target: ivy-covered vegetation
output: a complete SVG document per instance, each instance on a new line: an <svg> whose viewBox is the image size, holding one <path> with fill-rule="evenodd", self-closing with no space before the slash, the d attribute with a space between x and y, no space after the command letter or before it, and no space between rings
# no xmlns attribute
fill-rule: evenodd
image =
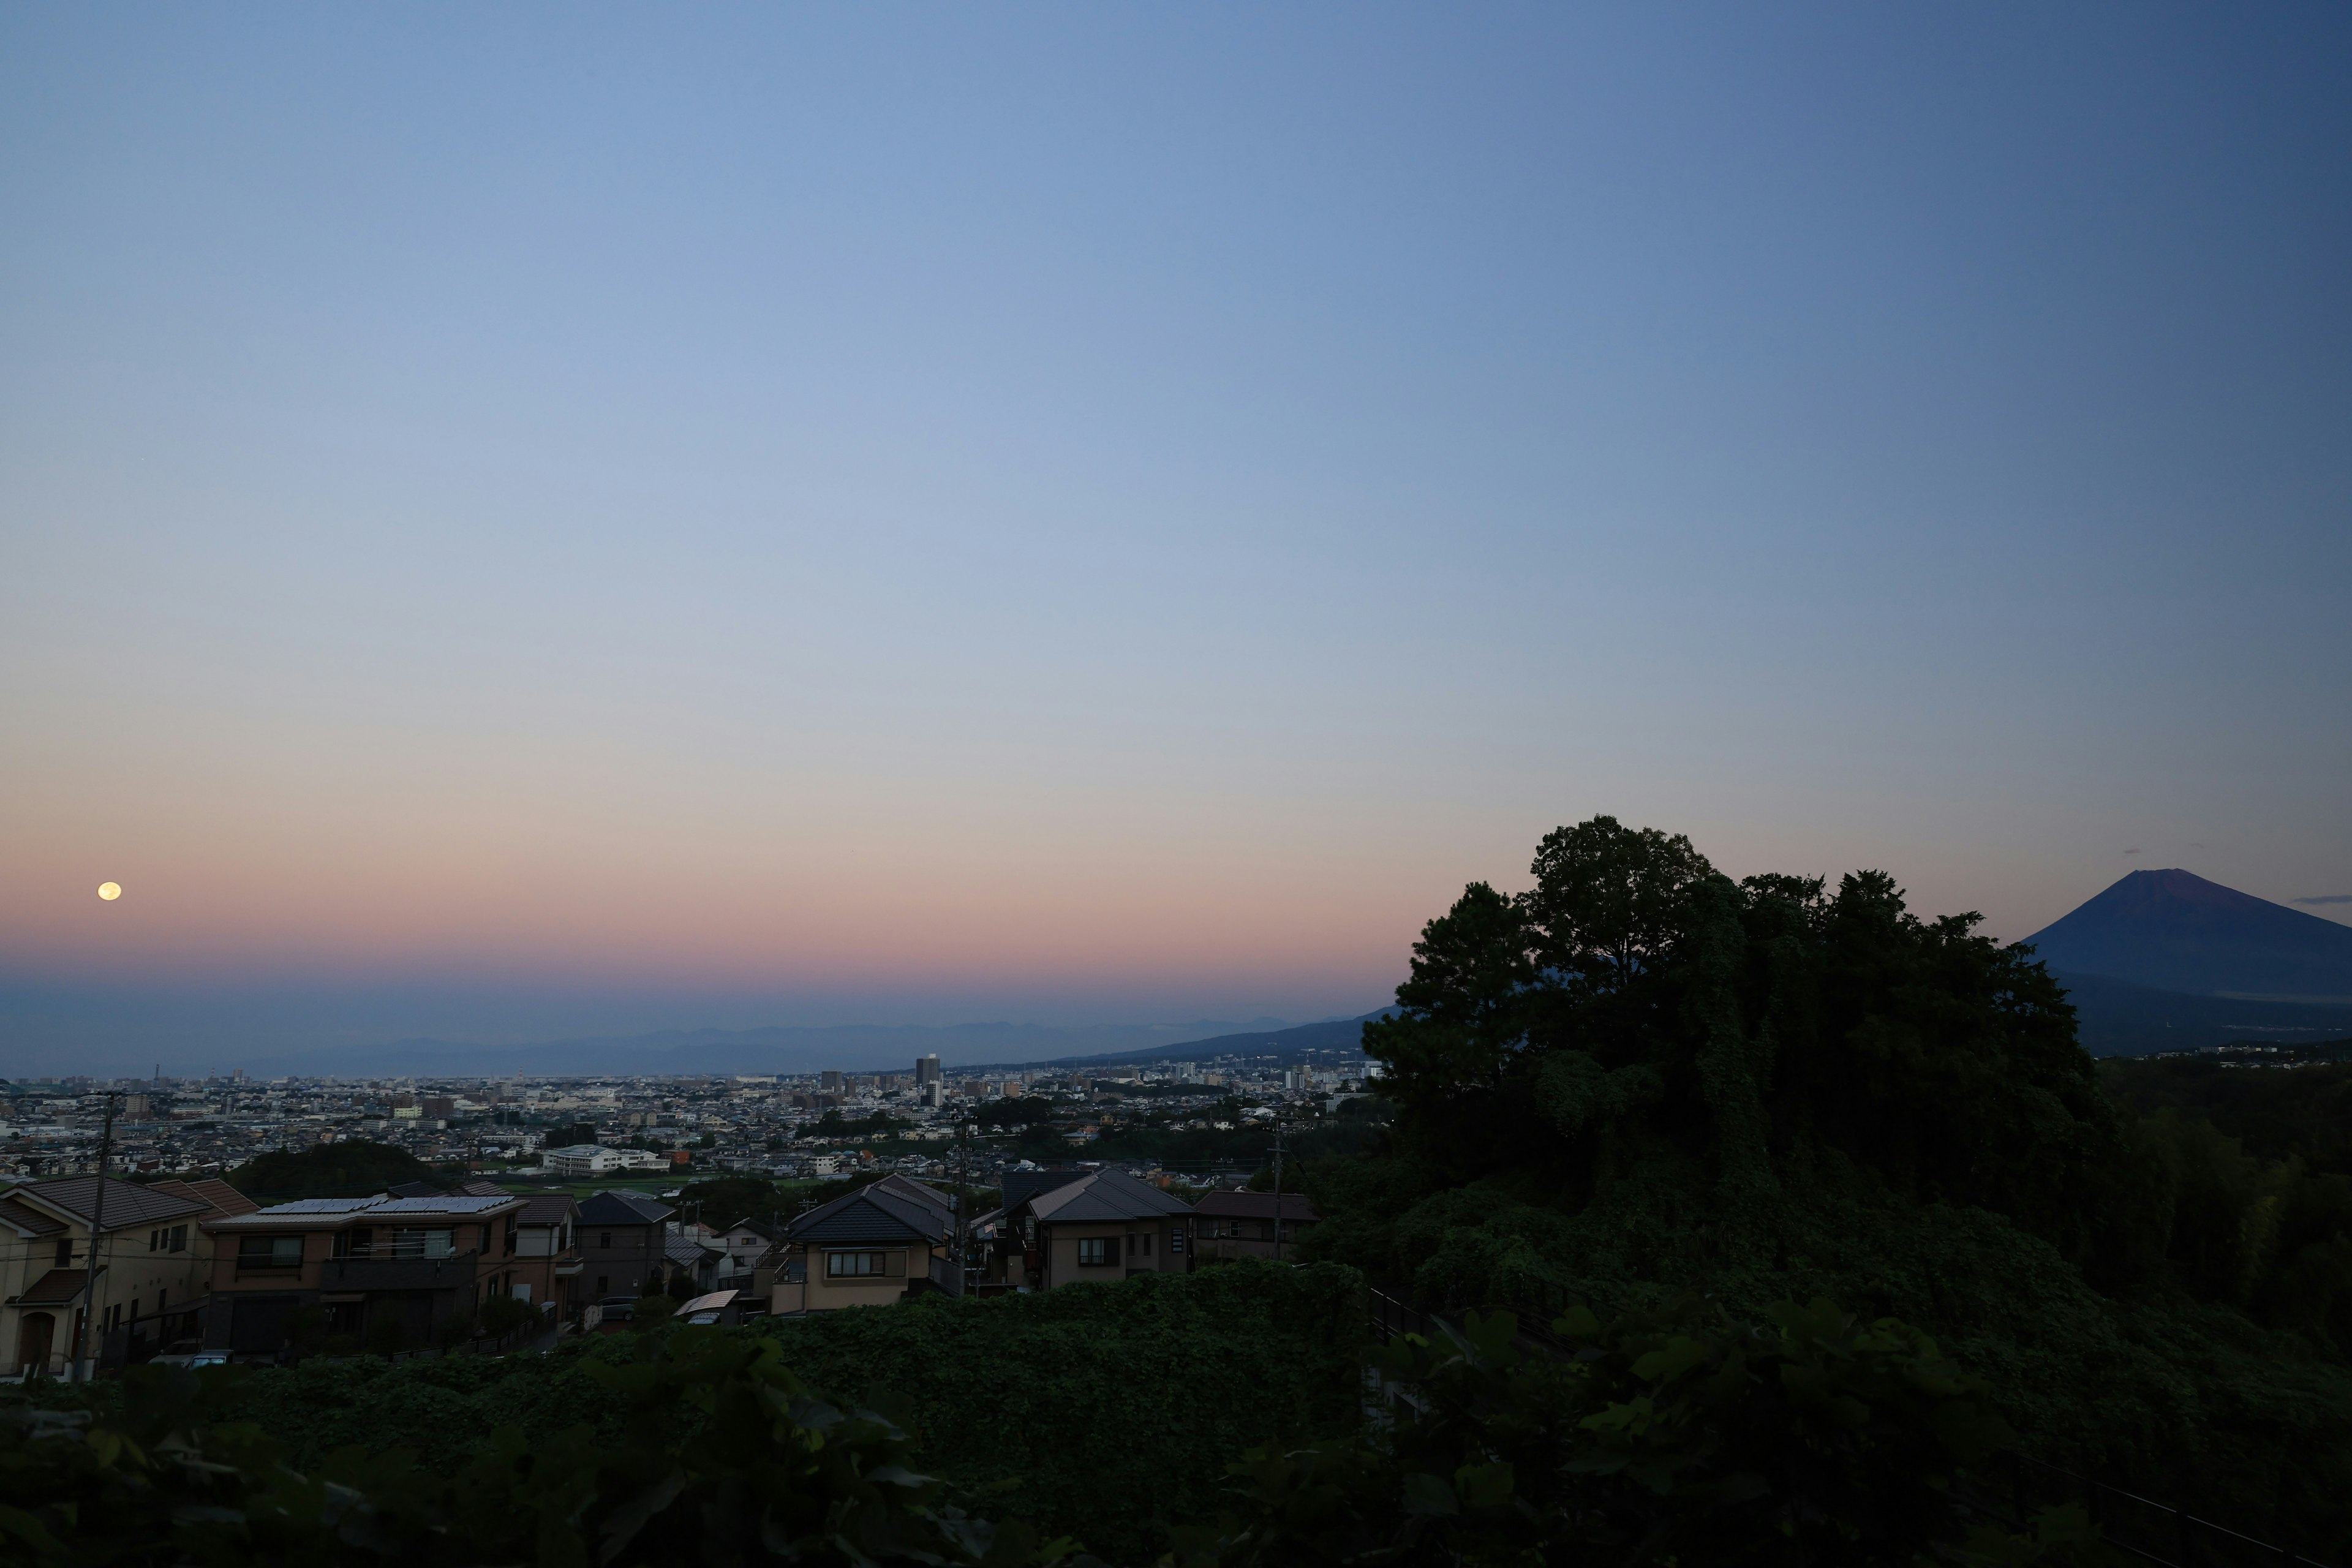
<svg viewBox="0 0 2352 1568"><path fill-rule="evenodd" d="M1974 1382L1944 1362L1931 1341L1897 1322L1862 1324L1828 1302L1776 1307L1771 1325L1741 1324L1695 1306L1672 1318L1611 1324L1572 1312L1554 1327L1583 1342L1573 1358L1523 1354L1510 1316L1469 1317L1466 1334L1399 1340L1376 1357L1386 1415L1362 1411L1351 1358L1328 1354L1354 1333L1358 1294L1348 1270L1235 1266L1209 1271L1216 1291L1270 1295L1277 1321L1328 1324L1331 1338L1255 1395L1262 1418L1289 1393L1301 1397L1234 1464L1218 1524L1193 1524L1211 1501L1186 1489L1186 1457L1234 1438L1233 1382L1213 1372L1188 1401L1154 1350L1193 1351L1168 1309L1234 1310L1157 1278L1054 1293L1058 1312L1024 1323L974 1302L823 1318L824 1338L668 1326L607 1340L538 1390L570 1383L583 1402L567 1424L536 1433L520 1419L467 1436L421 1430L417 1446L291 1447L267 1373L139 1368L94 1408L16 1407L0 1415L0 1543L26 1563L539 1564L752 1563L1100 1564L1071 1535L1047 1541L1028 1522L991 1522L1028 1504L1076 1515L1089 1545L1117 1562L1190 1568L1320 1564L1430 1568L1553 1562L1874 1564L2075 1562L2081 1521L2062 1511L2012 1531L1963 1503L1965 1468L2006 1440ZM937 1400L929 1444L885 1411L828 1403L792 1366L811 1360L848 1379L877 1377L870 1354L909 1350L971 1353L1001 1349L1007 1323L1079 1370L1034 1390L956 1363L892 1394ZM927 1446L967 1478L918 1473ZM1108 1342L1054 1333L1075 1323L1112 1331ZM552 1408L499 1410L548 1425ZM1150 1392L1112 1390L1114 1372Z"/></svg>
<svg viewBox="0 0 2352 1568"><path fill-rule="evenodd" d="M436 1463L414 1450L346 1448L303 1468L266 1428L243 1419L244 1369L133 1368L118 1407L95 1421L90 1411L15 1406L0 1425L0 1544L8 1562L33 1564L384 1564L433 1568L530 1563L541 1568L749 1563L1044 1565L1069 1555L1067 1542L1040 1546L1031 1531L971 1518L953 1502L947 1484L913 1470L908 1436L872 1412L843 1410L814 1397L769 1342L707 1329L631 1336L629 1360L591 1359L577 1369L613 1411L605 1431L580 1424L533 1442L513 1426L477 1436L461 1463Z"/></svg>
<svg viewBox="0 0 2352 1568"><path fill-rule="evenodd" d="M745 1331L774 1344L787 1367L831 1400L882 1410L908 1435L909 1462L942 1478L1000 1518L1027 1519L1050 1535L1073 1535L1121 1562L1149 1562L1172 1524L1213 1517L1231 1462L1251 1445L1299 1442L1348 1429L1360 1397L1358 1368L1365 1320L1357 1275L1339 1267L1288 1268L1251 1261L1189 1275L1146 1275L1117 1286L1076 1285L1045 1294L980 1300L927 1297L891 1308L781 1319ZM344 1450L404 1450L437 1474L462 1468L485 1434L511 1427L524 1444L543 1444L579 1426L601 1444L621 1440L631 1405L608 1371L640 1354L633 1334L568 1342L551 1354L389 1362L373 1357L321 1358L255 1373L244 1385L238 1409L299 1469L321 1466Z"/></svg>
<svg viewBox="0 0 2352 1568"><path fill-rule="evenodd" d="M2342 1357L2352 1304L2352 1211L2334 1178L2286 1154L2270 1163L2189 1114L2119 1111L2077 1043L2063 992L2027 952L1984 939L1970 915L1919 920L1886 876L1725 878L1686 839L1600 818L1551 834L1538 849L1530 890L1514 897L1477 883L1423 933L1396 1016L1366 1029L1399 1115L1375 1152L1310 1163L1304 1180L1326 1217L1301 1252L1350 1262L1432 1305L1652 1311L1693 1292L1750 1318L1780 1300L1828 1297L1931 1331L2032 1447L2289 1542L2332 1546L2352 1531L2352 1373Z"/></svg>

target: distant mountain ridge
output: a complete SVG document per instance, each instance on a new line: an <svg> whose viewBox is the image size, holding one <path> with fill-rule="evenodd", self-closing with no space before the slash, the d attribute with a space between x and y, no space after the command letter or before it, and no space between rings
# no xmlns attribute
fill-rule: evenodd
<svg viewBox="0 0 2352 1568"><path fill-rule="evenodd" d="M1307 1052L1360 1048L1364 1024L1397 1011L1393 1005L1355 1017L1327 1020L1270 1031L1233 1034L1188 1042L1171 1047L1157 1047L1097 1056L1065 1058L1040 1064L1018 1064L1068 1068L1100 1064L1106 1066L1159 1060L1176 1062L1207 1060L1228 1056L1273 1056L1286 1061L1298 1058Z"/></svg>
<svg viewBox="0 0 2352 1568"><path fill-rule="evenodd" d="M2325 1004L2352 1001L2352 928L2232 889L2180 868L2137 870L2026 940L2053 971L2102 975L2159 990L2212 996Z"/></svg>
<svg viewBox="0 0 2352 1568"><path fill-rule="evenodd" d="M566 1039L523 1045L491 1045L432 1038L410 1038L371 1047L321 1048L253 1062L249 1069L257 1077L305 1076L346 1078L655 1075L679 1074L799 1074L831 1068L865 1072L910 1070L917 1057L937 1053L950 1069L980 1063L1018 1065L1088 1060L1171 1058L1228 1024L1205 1021L1191 1026L1056 1026L996 1022L946 1026L822 1026L659 1031L637 1036ZM1208 1037L1246 1039L1261 1035Z"/></svg>

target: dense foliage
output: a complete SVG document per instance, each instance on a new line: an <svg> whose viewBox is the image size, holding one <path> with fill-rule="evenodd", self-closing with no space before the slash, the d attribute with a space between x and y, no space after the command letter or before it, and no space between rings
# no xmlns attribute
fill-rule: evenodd
<svg viewBox="0 0 2352 1568"><path fill-rule="evenodd" d="M284 1375L140 1368L93 1408L16 1409L0 1417L0 1533L13 1562L491 1563L1043 1563L1076 1556L1075 1542L976 1517L1036 1507L1071 1514L1116 1561L1189 1565L1710 1562L1907 1565L1933 1547L1949 1560L2026 1563L2081 1535L2053 1518L2019 1537L1963 1505L1966 1466L2006 1439L1979 1394L1924 1335L1889 1320L1864 1325L1829 1303L1780 1304L1762 1327L1698 1309L1602 1326L1581 1311L1557 1322L1575 1353L1524 1353L1508 1314L1468 1318L1466 1333L1401 1340L1375 1356L1381 1415L1363 1420L1349 1355L1361 1300L1347 1270L1258 1266L1209 1270L1210 1292L1159 1276L1056 1292L1012 1315L972 1301L835 1314L763 1332L669 1328L604 1340L538 1390L571 1384L586 1403L464 1431L418 1429L419 1446L397 1447L399 1373L347 1390L373 1408L368 1447L288 1446ZM1233 1419L1234 1374L1211 1370L1180 1382L1201 1346L1172 1322L1188 1307L1234 1325L1241 1299L1270 1304L1275 1325L1321 1324L1325 1343L1286 1342L1241 1370L1263 1390L1257 1421ZM928 1445L884 1411L843 1408L810 1394L811 1364L920 1405L934 1431ZM1234 1464L1221 1526L1190 1526L1213 1501L1185 1469L1204 1450L1226 1458L1252 1426L1265 1439ZM467 1366L478 1394L541 1362ZM913 1472L926 1446L968 1476L961 1486ZM444 1419L524 1414L481 1401ZM991 1353L1011 1348L1026 1359L999 1373Z"/></svg>
<svg viewBox="0 0 2352 1568"><path fill-rule="evenodd" d="M1995 945L1967 915L1921 921L1885 876L1725 878L1687 840L1602 817L1546 837L1524 895L1474 885L1423 933L1395 1016L1366 1026L1398 1118L1377 1153L1311 1164L1302 1175L1325 1217L1301 1252L1355 1263L1433 1305L1651 1310L1696 1291L1744 1316L1819 1295L1919 1325L1991 1384L1993 1400L2035 1449L2199 1504L2256 1532L2330 1543L2352 1531L2352 1372L2345 1367L2334 1189L2236 1162L2216 1134L2118 1113L2077 1044L2063 992L2025 949Z"/></svg>
<svg viewBox="0 0 2352 1568"><path fill-rule="evenodd" d="M755 1176L731 1174L689 1184L680 1190L673 1205L682 1213L703 1220L715 1226L726 1226L748 1218L765 1222L789 1218L798 1206L795 1201L772 1181Z"/></svg>
<svg viewBox="0 0 2352 1568"><path fill-rule="evenodd" d="M2080 1511L2051 1510L2022 1534L1968 1505L1965 1469L2007 1444L2008 1432L1981 1402L1982 1385L1946 1362L1929 1338L1891 1319L1866 1325L1826 1301L1777 1304L1767 1325L1740 1324L1688 1300L1672 1312L1602 1324L1580 1308L1555 1323L1574 1354L1528 1353L1513 1314L1467 1314L1465 1332L1399 1338L1373 1359L1392 1400L1390 1417L1353 1436L1287 1451L1268 1445L1235 1468L1247 1485L1244 1507L1217 1528L1181 1532L1185 1568L1337 1568L1339 1564L1702 1563L1900 1564L1953 1556L2009 1563L2057 1554L2088 1536Z"/></svg>
<svg viewBox="0 0 2352 1568"><path fill-rule="evenodd" d="M226 1180L247 1194L264 1204L311 1197L365 1196L403 1182L433 1180L437 1173L404 1149L363 1141L340 1141L297 1151L270 1151L229 1172Z"/></svg>
<svg viewBox="0 0 2352 1568"><path fill-rule="evenodd" d="M576 1426L532 1443L512 1426L495 1432L459 1465L422 1464L414 1452L341 1450L306 1474L262 1428L233 1419L242 1369L135 1368L126 1376L121 1410L100 1422L86 1412L14 1407L0 1424L0 1536L9 1561L26 1563L404 1564L419 1568L530 1562L549 1568L668 1563L983 1564L997 1568L1056 1561L1066 1546L1038 1547L1031 1532L971 1519L948 1500L948 1487L910 1468L908 1438L883 1417L823 1404L783 1365L774 1344L691 1328L633 1337L629 1362L590 1361L581 1368L619 1411L610 1433Z"/></svg>
<svg viewBox="0 0 2352 1568"><path fill-rule="evenodd" d="M1144 1275L1117 1286L1076 1285L1037 1295L982 1300L924 1297L898 1307L780 1319L747 1331L778 1346L785 1365L832 1399L886 1411L908 1434L909 1462L944 1478L1001 1518L1024 1519L1124 1562L1149 1561L1171 1524L1213 1516L1228 1464L1247 1447L1345 1431L1354 1418L1364 1314L1352 1270L1243 1262L1192 1275ZM254 1375L243 1389L240 1410L299 1467L319 1467L345 1448L404 1449L436 1473L461 1468L484 1434L507 1427L536 1445L579 1426L607 1443L622 1438L628 1405L608 1372L635 1358L635 1335L572 1341L551 1354L387 1362L372 1357L320 1359ZM637 1322L659 1321L640 1302Z"/></svg>

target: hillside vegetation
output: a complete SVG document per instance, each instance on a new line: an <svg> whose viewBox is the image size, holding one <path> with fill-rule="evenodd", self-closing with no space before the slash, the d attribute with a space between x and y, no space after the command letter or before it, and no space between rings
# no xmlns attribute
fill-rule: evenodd
<svg viewBox="0 0 2352 1568"><path fill-rule="evenodd" d="M1348 1428L1353 1417L1365 1316L1352 1271L1246 1262L1181 1275L1149 1275L1114 1286L1076 1285L1044 1294L979 1300L926 1297L898 1307L782 1319L746 1331L775 1342L793 1373L835 1402L874 1407L910 1433L910 1458L999 1517L1028 1520L1049 1535L1073 1535L1112 1562L1143 1563L1165 1546L1168 1526L1214 1516L1227 1466L1253 1444L1298 1441ZM530 1445L583 1425L607 1442L620 1441L628 1394L592 1370L629 1364L641 1353L635 1335L568 1342L552 1354L390 1363L370 1357L313 1361L247 1379L236 1411L283 1447L292 1465L314 1468L342 1449L410 1452L427 1470L454 1472L493 1431L511 1426Z"/></svg>
<svg viewBox="0 0 2352 1568"><path fill-rule="evenodd" d="M2118 1109L2080 1047L2063 991L2030 953L1979 936L1972 914L1922 921L1886 876L1726 878L1685 839L1598 818L1545 838L1525 895L1475 884L1422 934L1396 1016L1365 1030L1399 1115L1375 1152L1314 1163L1304 1179L1327 1217L1301 1251L1357 1265L1430 1305L1654 1310L1695 1293L1740 1315L1820 1296L1919 1325L1990 1385L1997 1406L2044 1456L2179 1499L2256 1532L2318 1546L2346 1540L2352 1483L2352 1193L2310 1163L2324 1136L2266 1161L2193 1113Z"/></svg>

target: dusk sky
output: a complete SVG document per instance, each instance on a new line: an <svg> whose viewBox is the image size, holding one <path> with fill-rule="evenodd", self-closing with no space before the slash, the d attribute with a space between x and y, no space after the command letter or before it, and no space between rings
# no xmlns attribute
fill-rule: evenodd
<svg viewBox="0 0 2352 1568"><path fill-rule="evenodd" d="M2000 937L2021 938L2135 868L2175 866L2282 903L2352 892L2352 13L2340 6L45 6L0 9L0 1073L431 1035L485 1040L705 1025L1319 1018L1385 1002L1420 926L1475 878L1517 888L1544 831L1599 813L1685 833L1729 872L1887 869L1927 913L1978 908Z"/></svg>

